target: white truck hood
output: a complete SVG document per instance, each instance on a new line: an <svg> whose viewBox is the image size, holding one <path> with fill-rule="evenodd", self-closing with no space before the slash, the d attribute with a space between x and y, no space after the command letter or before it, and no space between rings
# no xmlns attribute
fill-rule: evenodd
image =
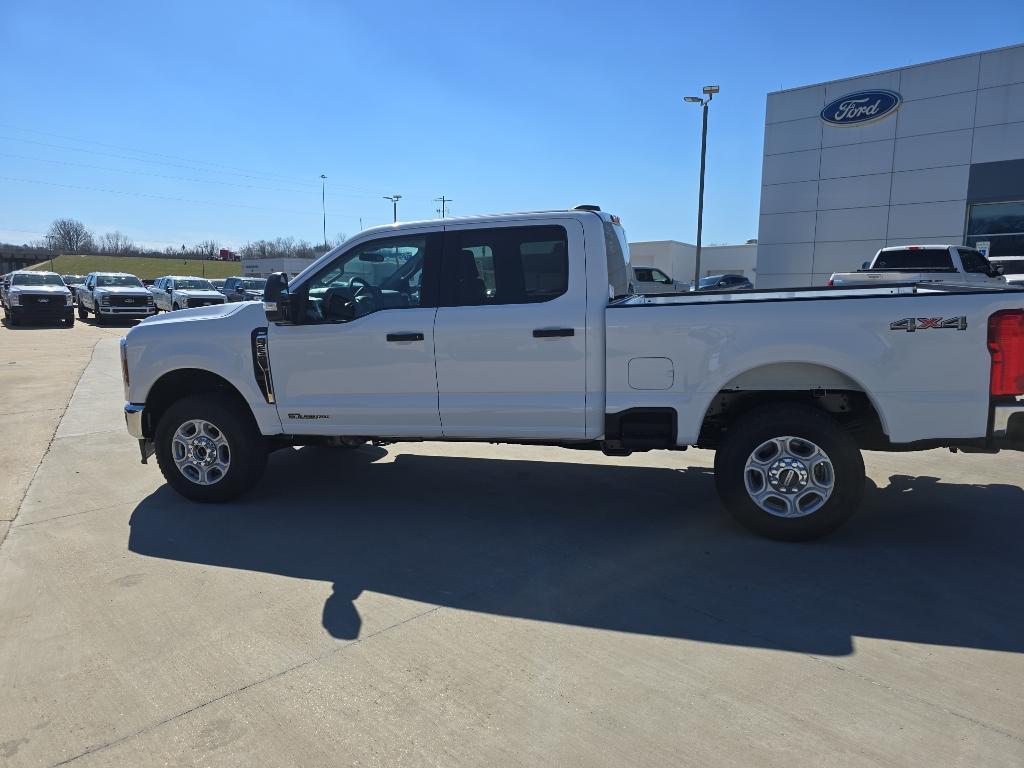
<svg viewBox="0 0 1024 768"><path fill-rule="evenodd" d="M135 327L141 327L165 326L167 331L175 331L201 333L202 331L193 326L181 325L200 321L213 321L234 315L241 311L255 309L259 316L254 327L258 326L260 318L265 325L266 319L262 306L240 303L224 303L179 310L174 312L148 317Z"/></svg>
<svg viewBox="0 0 1024 768"><path fill-rule="evenodd" d="M95 293L116 295L139 296L145 297L151 295L150 291L145 287L127 286L99 286L93 289Z"/></svg>
<svg viewBox="0 0 1024 768"><path fill-rule="evenodd" d="M223 294L216 290L208 289L173 289L173 296L188 298L216 298L220 299L225 298Z"/></svg>
<svg viewBox="0 0 1024 768"><path fill-rule="evenodd" d="M33 286L29 285L12 285L8 291L10 295L28 294L41 295L66 295L70 294L69 289L64 286L46 285Z"/></svg>

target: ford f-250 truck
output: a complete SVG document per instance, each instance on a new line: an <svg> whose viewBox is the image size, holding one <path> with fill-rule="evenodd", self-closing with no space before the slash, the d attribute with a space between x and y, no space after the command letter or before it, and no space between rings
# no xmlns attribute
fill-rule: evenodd
<svg viewBox="0 0 1024 768"><path fill-rule="evenodd" d="M154 452L167 482L190 500L219 502L237 497L258 482L270 448L318 443L349 446L365 441L452 440L554 445L624 455L636 450L714 448L716 485L724 505L739 521L760 534L782 539L811 539L834 530L858 508L866 480L861 449L901 451L946 446L969 452L1024 448L1024 291L1002 288L931 286L627 296L628 245L617 218L590 207L563 211L429 221L368 229L320 258L288 283L281 273L270 276L262 305L254 302L186 310L146 320L128 332L121 345L128 431L139 440L143 461Z"/></svg>
<svg viewBox="0 0 1024 768"><path fill-rule="evenodd" d="M94 314L96 323L100 324L109 319L129 319L149 317L155 315L157 311L152 295L137 276L125 273L96 272L88 274L83 284L77 288L78 317L85 320L90 312Z"/></svg>

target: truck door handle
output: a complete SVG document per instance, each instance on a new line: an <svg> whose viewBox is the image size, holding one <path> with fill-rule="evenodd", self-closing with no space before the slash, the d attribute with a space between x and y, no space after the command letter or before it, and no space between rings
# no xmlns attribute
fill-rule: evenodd
<svg viewBox="0 0 1024 768"><path fill-rule="evenodd" d="M533 329L533 337L538 338L566 337L570 337L574 336L574 328L542 328L542 329Z"/></svg>
<svg viewBox="0 0 1024 768"><path fill-rule="evenodd" d="M385 339L389 342L397 342L420 341L424 341L424 334L417 332L410 332L406 333L388 333Z"/></svg>

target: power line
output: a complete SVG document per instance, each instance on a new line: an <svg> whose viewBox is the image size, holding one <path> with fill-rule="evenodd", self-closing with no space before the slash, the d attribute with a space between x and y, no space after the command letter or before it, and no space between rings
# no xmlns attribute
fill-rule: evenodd
<svg viewBox="0 0 1024 768"><path fill-rule="evenodd" d="M303 184L310 184L306 180L272 172L256 172L246 169L207 161L191 159L178 156L137 149L59 134L0 123L0 127L82 143L105 147L140 154L149 155L196 164L207 165L247 173L258 173L265 176L276 176L283 180L290 180Z"/></svg>
<svg viewBox="0 0 1024 768"><path fill-rule="evenodd" d="M238 188L307 195L309 190L297 190L246 184L208 179L203 179L160 174L151 172L80 163L71 161L32 157L10 153L0 152L0 156L37 162L41 162L104 171L173 180L233 187ZM332 195L359 198L377 197L376 196L358 193L332 192Z"/></svg>
<svg viewBox="0 0 1024 768"><path fill-rule="evenodd" d="M203 205L217 207L232 207L308 216L311 211L300 211L235 203L206 201L136 192L66 184L29 179L0 176L0 180L21 183L33 184L87 191L138 197ZM359 218L351 215L339 215L339 218L354 219Z"/></svg>

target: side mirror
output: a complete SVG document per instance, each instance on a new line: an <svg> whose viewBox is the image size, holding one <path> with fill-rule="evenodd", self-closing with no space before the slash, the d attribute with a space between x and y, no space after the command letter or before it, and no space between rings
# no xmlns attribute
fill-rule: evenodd
<svg viewBox="0 0 1024 768"><path fill-rule="evenodd" d="M1004 275L1004 269L1003 265L999 264L992 264L990 270L990 277L996 277Z"/></svg>
<svg viewBox="0 0 1024 768"><path fill-rule="evenodd" d="M861 268L862 270L866 270L870 269L871 262L870 261L866 261L862 263Z"/></svg>
<svg viewBox="0 0 1024 768"><path fill-rule="evenodd" d="M264 290L263 305L268 321L274 321L284 319L286 305L288 301L288 287L287 274L283 272L272 273L268 278Z"/></svg>

